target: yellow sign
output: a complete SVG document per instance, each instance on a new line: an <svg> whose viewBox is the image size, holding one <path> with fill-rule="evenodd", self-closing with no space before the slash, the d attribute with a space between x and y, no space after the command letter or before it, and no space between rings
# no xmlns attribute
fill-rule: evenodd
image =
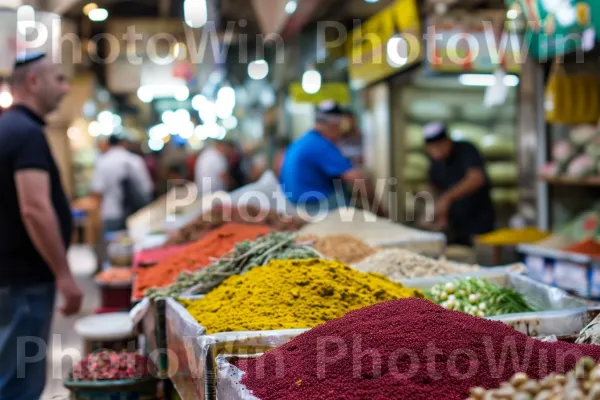
<svg viewBox="0 0 600 400"><path fill-rule="evenodd" d="M423 54L422 48L421 25L416 0L399 0L368 20L352 32L347 45L347 53L350 77L353 87L359 88L386 78L422 60Z"/></svg>
<svg viewBox="0 0 600 400"><path fill-rule="evenodd" d="M342 105L349 105L351 100L349 87L344 83L324 83L319 91L315 94L310 94L304 91L300 83L292 83L289 87L289 94L293 101L297 103L302 103L319 104L326 101L333 101Z"/></svg>

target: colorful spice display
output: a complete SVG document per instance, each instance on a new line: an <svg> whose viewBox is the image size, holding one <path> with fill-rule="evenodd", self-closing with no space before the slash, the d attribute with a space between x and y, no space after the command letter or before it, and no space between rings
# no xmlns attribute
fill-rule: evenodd
<svg viewBox="0 0 600 400"><path fill-rule="evenodd" d="M528 375L522 372L517 373L507 382L502 383L500 388L487 391L481 387L471 388L471 396L466 400L494 400L509 399L524 400L528 399L535 400L591 400L600 399L600 368L592 358L585 357L578 362L575 368L565 375L559 374L551 374L539 381L530 379Z"/></svg>
<svg viewBox="0 0 600 400"><path fill-rule="evenodd" d="M563 249L573 244L573 241L567 237L559 234L555 234L545 239L535 243L535 245L541 247L551 249Z"/></svg>
<svg viewBox="0 0 600 400"><path fill-rule="evenodd" d="M241 381L261 400L377 399L424 400L438 399L451 400L464 400L470 396L470 388L479 387L486 389L495 388L518 372L523 372L533 379L542 378L553 372L563 374L574 368L578 360L586 355L600 361L600 347L557 342L549 343L530 338L502 323L474 317L462 313L449 311L426 300L405 299L386 302L348 313L343 318L320 325L256 359L237 360L236 365L246 372Z"/></svg>
<svg viewBox="0 0 600 400"><path fill-rule="evenodd" d="M242 274L254 267L265 265L271 260L304 259L317 258L321 255L308 244L296 243L294 234L279 232L272 232L267 235L259 238L255 241L246 241L237 243L232 251L228 253L208 267L193 273L184 272L178 277L177 282L165 288L148 290L146 295L152 298L169 297L176 297L184 294L188 295L205 294L219 285L227 278L233 275Z"/></svg>
<svg viewBox="0 0 600 400"><path fill-rule="evenodd" d="M210 210L204 213L194 221L178 231L169 238L166 245L180 245L196 241L206 235L211 231L229 222L249 224L258 224L268 226L274 230L281 231L296 231L302 227L305 223L302 219L295 217L279 215L276 211L261 209L251 205L245 205L229 206L217 205Z"/></svg>
<svg viewBox="0 0 600 400"><path fill-rule="evenodd" d="M136 253L134 260L134 270L141 268L149 267L165 261L183 252L186 248L186 246L169 246L165 247L161 247L144 250Z"/></svg>
<svg viewBox="0 0 600 400"><path fill-rule="evenodd" d="M395 240L402 241L429 242L431 239L431 234L404 226L396 223L388 219L379 217L368 211L351 208L341 208L330 212L324 217L303 227L299 232L302 235L315 235L319 236L330 235L348 234L348 232L354 232L364 241L372 246L379 246L383 244L387 244ZM432 244L433 248L437 248L437 244Z"/></svg>
<svg viewBox="0 0 600 400"><path fill-rule="evenodd" d="M481 244L493 246L509 246L521 244L534 243L547 238L551 234L532 227L516 229L501 229L478 237L477 241Z"/></svg>
<svg viewBox="0 0 600 400"><path fill-rule="evenodd" d="M122 284L131 283L133 279L133 271L131 268L115 267L111 267L101 272L95 276L95 281L102 284Z"/></svg>
<svg viewBox="0 0 600 400"><path fill-rule="evenodd" d="M530 306L521 294L513 290L495 285L484 279L470 277L463 279L436 285L427 293L427 297L443 307L447 309L463 312L474 316L485 317L534 311L534 307Z"/></svg>
<svg viewBox="0 0 600 400"><path fill-rule="evenodd" d="M313 242L314 248L326 257L348 264L353 264L361 261L375 253L377 250L373 248L363 241L353 235L343 234L338 235L316 236L305 236L298 239L299 242Z"/></svg>
<svg viewBox="0 0 600 400"><path fill-rule="evenodd" d="M430 277L442 275L461 274L477 271L480 267L460 264L451 264L446 259L437 260L416 254L410 251L401 249L386 249L372 255L354 266L361 272L371 272L380 273L388 277L394 281L399 281L406 278L425 277Z"/></svg>
<svg viewBox="0 0 600 400"><path fill-rule="evenodd" d="M314 327L325 322L342 316L349 311L387 300L410 297L424 297L419 290L405 288L401 285L390 281L381 275L362 273L336 261L313 259L311 260L292 260L272 261L266 266L254 268L246 274L233 276L229 278L204 298L196 300L180 300L194 318L211 333L235 331L252 331Z"/></svg>
<svg viewBox="0 0 600 400"><path fill-rule="evenodd" d="M136 353L107 351L103 351L94 353L86 357L73 367L72 378L73 381L109 381L139 379L145 376L149 375L149 360L145 357Z"/></svg>
<svg viewBox="0 0 600 400"><path fill-rule="evenodd" d="M593 239L588 239L566 248L565 250L569 252L578 253L596 257L600 256L600 242Z"/></svg>
<svg viewBox="0 0 600 400"><path fill-rule="evenodd" d="M218 258L232 249L239 242L246 240L253 240L262 235L266 234L271 230L267 227L260 225L249 225L229 223L212 232L204 238L191 245L184 251L178 255L152 267L140 269L134 283L134 298L142 298L148 289L168 286L174 282L181 272L188 271L193 271L211 264L214 258Z"/></svg>

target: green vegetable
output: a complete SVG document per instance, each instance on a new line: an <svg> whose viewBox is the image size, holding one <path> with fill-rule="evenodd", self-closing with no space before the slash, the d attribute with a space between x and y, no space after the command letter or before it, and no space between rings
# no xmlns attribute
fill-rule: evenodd
<svg viewBox="0 0 600 400"><path fill-rule="evenodd" d="M484 279L470 277L463 279L454 281L434 286L426 295L426 297L447 309L451 310L460 311L474 316L485 317L509 314L535 311L533 307L528 303L521 294L513 290L497 286Z"/></svg>

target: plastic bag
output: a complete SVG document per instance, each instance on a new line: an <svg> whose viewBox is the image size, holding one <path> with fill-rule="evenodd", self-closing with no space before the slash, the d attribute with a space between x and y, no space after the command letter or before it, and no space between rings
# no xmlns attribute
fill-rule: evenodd
<svg viewBox="0 0 600 400"><path fill-rule="evenodd" d="M597 132L597 128L592 125L580 125L572 128L569 134L569 138L572 143L577 147L581 147L585 145L589 142L596 136Z"/></svg>
<svg viewBox="0 0 600 400"><path fill-rule="evenodd" d="M575 154L575 149L571 143L565 140L555 143L552 149L552 157L555 162L562 164L569 162Z"/></svg>
<svg viewBox="0 0 600 400"><path fill-rule="evenodd" d="M570 80L561 64L554 63L545 90L544 106L546 114L546 120L550 123L569 123L573 114L572 106L573 100L570 95Z"/></svg>
<svg viewBox="0 0 600 400"><path fill-rule="evenodd" d="M574 158L569 164L567 168L566 175L571 178L584 178L588 177L592 175L596 172L596 166L593 159L586 155L582 155Z"/></svg>
<svg viewBox="0 0 600 400"><path fill-rule="evenodd" d="M516 148L514 140L504 137L497 135L486 135L482 140L480 144L484 156L489 157L510 157L516 155Z"/></svg>
<svg viewBox="0 0 600 400"><path fill-rule="evenodd" d="M492 185L515 184L518 182L519 170L517 164L514 162L499 162L488 164L487 168L487 172L490 179Z"/></svg>
<svg viewBox="0 0 600 400"><path fill-rule="evenodd" d="M421 126L416 124L409 124L406 131L407 135L407 144L408 150L420 150L424 149L425 145L423 134L423 130Z"/></svg>
<svg viewBox="0 0 600 400"><path fill-rule="evenodd" d="M554 178L552 177L557 177L560 173L560 167L558 163L556 162L551 162L544 165L543 164L542 171L542 176L549 177Z"/></svg>
<svg viewBox="0 0 600 400"><path fill-rule="evenodd" d="M599 161L600 161L600 135L597 135L597 136L590 140L590 141L585 147L585 151L588 156ZM599 163L598 170L600 173L600 165Z"/></svg>
<svg viewBox="0 0 600 400"><path fill-rule="evenodd" d="M466 141L471 143L477 147L477 148L481 148L481 143L484 137L488 134L488 130L484 127L478 125L466 123L455 123L449 127L451 138L456 141Z"/></svg>

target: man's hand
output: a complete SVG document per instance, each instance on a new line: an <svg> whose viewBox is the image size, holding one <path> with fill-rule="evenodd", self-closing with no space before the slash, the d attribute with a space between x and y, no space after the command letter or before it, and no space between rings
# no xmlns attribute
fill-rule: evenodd
<svg viewBox="0 0 600 400"><path fill-rule="evenodd" d="M450 209L452 202L450 198L446 196L442 196L435 204L435 214L439 223L442 228L446 226Z"/></svg>
<svg viewBox="0 0 600 400"><path fill-rule="evenodd" d="M63 299L63 304L60 310L63 315L67 317L78 313L81 309L83 294L76 281L71 275L70 275L57 279L57 287Z"/></svg>

